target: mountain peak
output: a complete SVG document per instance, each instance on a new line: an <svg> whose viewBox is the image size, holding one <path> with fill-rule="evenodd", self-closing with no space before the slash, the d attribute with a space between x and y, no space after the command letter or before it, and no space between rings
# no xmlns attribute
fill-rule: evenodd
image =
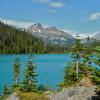
<svg viewBox="0 0 100 100"><path fill-rule="evenodd" d="M73 42L74 38L74 37L70 35L70 34L57 29L56 27L49 27L45 28L44 26L39 23L37 23L29 27L27 31L29 31L31 33L35 36L42 39L44 42L51 44L58 44L65 45L70 43L68 42Z"/></svg>
<svg viewBox="0 0 100 100"><path fill-rule="evenodd" d="M28 31L31 32L39 32L40 33L43 27L42 28L42 24L38 23L37 23L33 25L32 24L29 28L28 26Z"/></svg>
<svg viewBox="0 0 100 100"><path fill-rule="evenodd" d="M28 28L42 28L42 24L38 23L32 25Z"/></svg>

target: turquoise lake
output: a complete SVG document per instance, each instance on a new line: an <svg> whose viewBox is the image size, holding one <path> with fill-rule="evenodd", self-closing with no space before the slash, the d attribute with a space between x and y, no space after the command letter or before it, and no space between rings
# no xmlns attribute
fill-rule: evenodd
<svg viewBox="0 0 100 100"><path fill-rule="evenodd" d="M51 89L55 89L57 88L56 86L59 82L63 81L64 69L67 64L67 61L68 63L71 59L71 58L64 54L41 54L39 55L33 55L33 62L34 62L36 67L36 71L39 75L37 76L37 80L39 85L45 85L51 88ZM13 81L13 67L14 59L18 56L14 55L0 55L0 89L1 91L3 87L6 83L7 84L11 85ZM21 79L22 79L24 74L24 70L26 66L25 66L27 62L27 55L18 55L19 58L21 63Z"/></svg>

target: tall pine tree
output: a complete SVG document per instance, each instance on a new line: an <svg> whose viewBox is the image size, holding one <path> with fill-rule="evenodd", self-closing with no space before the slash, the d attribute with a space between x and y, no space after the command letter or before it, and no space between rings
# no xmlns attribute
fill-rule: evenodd
<svg viewBox="0 0 100 100"><path fill-rule="evenodd" d="M37 83L36 79L37 73L36 75L35 68L36 70L35 66L32 61L32 48L30 48L28 54L28 61L26 65L25 74L25 78L23 82L23 87L24 85L23 90L26 92L32 92L36 91L37 87L37 85L36 81Z"/></svg>
<svg viewBox="0 0 100 100"><path fill-rule="evenodd" d="M76 71L77 79L78 81L79 71L79 65L81 57L81 48L82 50L81 45L80 37L77 33L76 38L76 42L75 46L73 46L71 51L72 53L72 58L74 59L73 62L74 60L73 64L75 61Z"/></svg>
<svg viewBox="0 0 100 100"><path fill-rule="evenodd" d="M71 57L74 59L70 62L72 63L69 63L65 69L64 82L64 84L70 85L74 84L78 84L76 83L79 82L81 78L82 79L84 77L90 76L88 75L91 73L89 73L91 69L90 67L91 65L91 60L92 50L89 45L90 44L85 45L81 44L80 37L77 33L76 39L76 43L71 49L71 53L70 51L71 55ZM87 42L89 42L89 36L87 39Z"/></svg>
<svg viewBox="0 0 100 100"><path fill-rule="evenodd" d="M19 78L20 72L20 61L18 57L15 59L14 65L13 63L13 67L14 79L14 85L18 85Z"/></svg>

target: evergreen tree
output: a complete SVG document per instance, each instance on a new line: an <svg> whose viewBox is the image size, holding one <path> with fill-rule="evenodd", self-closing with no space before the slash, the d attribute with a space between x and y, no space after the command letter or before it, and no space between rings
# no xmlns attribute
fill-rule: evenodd
<svg viewBox="0 0 100 100"><path fill-rule="evenodd" d="M89 67L91 63L90 64L91 51L89 47L87 46L89 45L85 46L84 46L81 44L80 37L77 33L76 39L76 43L71 49L71 56L73 59L70 64L67 65L65 69L64 82L65 84L68 83L66 84L70 83L70 85L73 84L77 83L82 77L84 73L85 76L86 75L90 74L88 72L88 68L86 67ZM89 36L87 39L88 43L89 41Z"/></svg>
<svg viewBox="0 0 100 100"><path fill-rule="evenodd" d="M73 63L69 63L64 70L64 85L66 86L70 86L76 83L77 81L77 75L75 69L75 65Z"/></svg>
<svg viewBox="0 0 100 100"><path fill-rule="evenodd" d="M81 56L82 49L81 44L80 37L77 33L76 40L76 44L72 47L71 48L71 53L70 51L71 55L71 56L73 59L66 67L64 70L64 74L65 72L64 77L64 84L68 86L73 85L71 84L75 84L79 81L79 77L80 65L81 65L80 61L82 54Z"/></svg>
<svg viewBox="0 0 100 100"><path fill-rule="evenodd" d="M30 48L28 55L28 60L25 71L25 78L23 82L23 87L24 85L23 90L26 92L31 92L36 91L37 87L36 81L37 83L36 78L37 75L35 71L35 66L32 61L32 48Z"/></svg>
<svg viewBox="0 0 100 100"><path fill-rule="evenodd" d="M79 68L79 64L81 57L80 53L81 55L81 48L82 50L81 45L80 37L77 33L76 40L76 42L75 47L74 45L71 49L72 58L74 59L73 62L74 64L75 62L76 70L77 79L78 81Z"/></svg>
<svg viewBox="0 0 100 100"><path fill-rule="evenodd" d="M91 45L90 44L90 37L88 35L87 40L87 44L82 48L84 48L84 52L82 56L83 56L84 60L84 65L89 66L91 66L91 61L92 63L91 57L93 56L92 52L93 54L93 49Z"/></svg>
<svg viewBox="0 0 100 100"><path fill-rule="evenodd" d="M95 50L95 54L96 58L94 59L94 63L100 67L100 46L96 46Z"/></svg>
<svg viewBox="0 0 100 100"><path fill-rule="evenodd" d="M39 38L35 38L37 37L33 36L33 34L27 32L21 29L18 29L14 27L4 24L5 23L0 22L0 54L11 54L9 53L13 54L11 53L18 54L27 53L29 46L31 46L33 50L34 53L49 53L53 52L54 53L63 53L64 51L64 47L63 47L56 45L50 45L46 43L45 43Z"/></svg>
<svg viewBox="0 0 100 100"><path fill-rule="evenodd" d="M3 94L3 96L6 96L10 94L10 92L7 85L4 85Z"/></svg>
<svg viewBox="0 0 100 100"><path fill-rule="evenodd" d="M19 76L20 72L20 59L19 61L18 56L15 60L14 65L13 63L13 67L14 79L14 84L17 85L18 85Z"/></svg>

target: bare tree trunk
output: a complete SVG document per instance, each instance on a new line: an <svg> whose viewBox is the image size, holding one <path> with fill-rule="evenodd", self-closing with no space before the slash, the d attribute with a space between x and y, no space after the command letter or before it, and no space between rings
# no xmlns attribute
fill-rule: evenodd
<svg viewBox="0 0 100 100"><path fill-rule="evenodd" d="M18 84L18 79L16 77L15 82L15 84Z"/></svg>
<svg viewBox="0 0 100 100"><path fill-rule="evenodd" d="M76 68L77 80L78 80L79 68L79 60L77 60L76 67Z"/></svg>
<svg viewBox="0 0 100 100"><path fill-rule="evenodd" d="M77 50L77 58L76 65L76 69L77 79L78 81L79 71L79 54Z"/></svg>

